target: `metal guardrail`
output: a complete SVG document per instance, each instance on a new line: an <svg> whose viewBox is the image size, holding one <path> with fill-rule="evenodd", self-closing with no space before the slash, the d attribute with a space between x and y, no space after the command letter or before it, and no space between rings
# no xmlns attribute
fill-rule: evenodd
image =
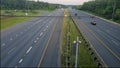
<svg viewBox="0 0 120 68"><path fill-rule="evenodd" d="M90 55L93 56L93 60L98 64L96 65L100 68L105 67L107 68L107 66L103 60L97 52L93 46L89 41L85 35L84 32L80 31L78 25L77 25L72 17L73 16L70 16L77 29L82 36L82 38L85 40L82 42L85 42L87 47L88 47L89 52L90 50Z"/></svg>

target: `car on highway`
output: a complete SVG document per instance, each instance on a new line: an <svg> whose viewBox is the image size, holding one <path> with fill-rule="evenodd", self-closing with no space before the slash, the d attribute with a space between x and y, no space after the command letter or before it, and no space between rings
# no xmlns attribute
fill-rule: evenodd
<svg viewBox="0 0 120 68"><path fill-rule="evenodd" d="M94 21L91 22L92 25L96 25L96 22Z"/></svg>
<svg viewBox="0 0 120 68"><path fill-rule="evenodd" d="M75 16L77 16L77 13L75 13Z"/></svg>

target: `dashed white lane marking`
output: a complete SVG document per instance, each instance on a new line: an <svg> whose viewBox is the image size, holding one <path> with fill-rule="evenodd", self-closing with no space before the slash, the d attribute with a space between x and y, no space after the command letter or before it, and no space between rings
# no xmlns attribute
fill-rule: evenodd
<svg viewBox="0 0 120 68"><path fill-rule="evenodd" d="M36 39L39 40L38 36Z"/></svg>
<svg viewBox="0 0 120 68"><path fill-rule="evenodd" d="M8 53L9 55L15 48L15 47L11 49Z"/></svg>
<svg viewBox="0 0 120 68"><path fill-rule="evenodd" d="M0 46L5 46L5 43L4 43Z"/></svg>
<svg viewBox="0 0 120 68"><path fill-rule="evenodd" d="M19 32L22 34L23 34L23 32Z"/></svg>
<svg viewBox="0 0 120 68"><path fill-rule="evenodd" d="M46 29L42 30L44 31L48 30Z"/></svg>
<svg viewBox="0 0 120 68"><path fill-rule="evenodd" d="M112 42L118 46L119 45L116 41L112 40Z"/></svg>
<svg viewBox="0 0 120 68"><path fill-rule="evenodd" d="M36 41L35 39L34 43L38 42Z"/></svg>
<svg viewBox="0 0 120 68"><path fill-rule="evenodd" d="M16 33L16 38L18 36Z"/></svg>
<svg viewBox="0 0 120 68"><path fill-rule="evenodd" d="M14 39L10 38L11 41Z"/></svg>
<svg viewBox="0 0 120 68"><path fill-rule="evenodd" d="M43 34L43 32L41 32L40 35L41 37Z"/></svg>
<svg viewBox="0 0 120 68"><path fill-rule="evenodd" d="M21 63L23 60L24 59L20 59L19 63Z"/></svg>
<svg viewBox="0 0 120 68"><path fill-rule="evenodd" d="M32 46L27 50L26 54L29 53L32 48Z"/></svg>
<svg viewBox="0 0 120 68"><path fill-rule="evenodd" d="M46 26L47 28L49 27L47 26Z"/></svg>

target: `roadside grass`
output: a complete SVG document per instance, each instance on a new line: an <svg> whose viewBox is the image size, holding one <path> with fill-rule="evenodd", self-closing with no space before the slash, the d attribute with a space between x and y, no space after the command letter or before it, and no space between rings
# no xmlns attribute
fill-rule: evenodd
<svg viewBox="0 0 120 68"><path fill-rule="evenodd" d="M25 15L25 11L21 10L1 10L1 15L17 15L21 17L11 17L7 16L9 17L5 16L1 16L0 18L1 22L0 21L1 29L0 30L7 28L16 24L24 22L29 20L33 18L34 17L26 17ZM38 16L43 15L41 14L45 11L41 10L33 10L35 11L30 11L28 14L28 16ZM24 15L24 17L20 16L23 15Z"/></svg>
<svg viewBox="0 0 120 68"><path fill-rule="evenodd" d="M71 17L64 17L63 25L62 32L62 46L61 61L61 66L64 67L66 66L66 55L67 43L66 45L67 39L66 40L67 36L66 38L67 34L67 28L69 24L70 26L70 48L69 46L70 52L69 50L70 56L70 66L68 67L74 67L75 65L75 46L73 45L73 41L76 41L77 37L78 36L79 36L79 40L83 42L79 45L78 63L78 67L97 67L97 66L93 60L92 57L89 52L85 45L85 43L83 41L82 36L79 32L77 28L73 22L70 18ZM68 15L69 12L68 11L64 11L66 12L64 13Z"/></svg>
<svg viewBox="0 0 120 68"><path fill-rule="evenodd" d="M12 17L8 18L4 19L6 18L2 19L1 20L1 30L14 25L20 23L24 22L31 19L31 17Z"/></svg>
<svg viewBox="0 0 120 68"><path fill-rule="evenodd" d="M54 10L26 10L28 11L24 10L0 10L1 11L1 15L11 15L22 16L26 16L26 11L28 14L28 16L40 16L42 14L40 13L47 12L52 12Z"/></svg>
<svg viewBox="0 0 120 68"><path fill-rule="evenodd" d="M92 56L90 54L87 48L86 48L85 43L83 42L82 35L79 32L76 27L72 20L70 20L70 25L71 27L70 27L70 30L71 30L71 44L73 44L73 41L75 41L77 39L77 35L79 38L80 41L82 41L79 46L79 54L78 54L78 67L96 67L96 65L95 62L93 61ZM74 50L73 48L72 50ZM75 54L73 54L75 56ZM74 60L73 62L75 62ZM74 48L74 47L71 47ZM72 45L71 45L72 46ZM74 51L73 51L74 52Z"/></svg>
<svg viewBox="0 0 120 68"><path fill-rule="evenodd" d="M68 19L69 18L65 17L64 18L62 26L62 44L61 57L61 66L64 67L65 67L66 62L65 64L66 56L66 51L65 53L66 49L66 42L67 42L66 38L68 23L67 25ZM64 12L64 16L66 13L67 12Z"/></svg>
<svg viewBox="0 0 120 68"><path fill-rule="evenodd" d="M12 15L25 16L26 11L24 10L1 10L1 15ZM41 14L40 13L43 11L41 10L30 10L32 11L27 11L28 15L29 16L33 16L33 15L37 16Z"/></svg>

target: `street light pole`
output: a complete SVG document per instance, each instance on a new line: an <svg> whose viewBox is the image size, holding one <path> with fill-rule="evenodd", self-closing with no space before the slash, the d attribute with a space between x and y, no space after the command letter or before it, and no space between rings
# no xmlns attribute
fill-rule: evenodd
<svg viewBox="0 0 120 68"><path fill-rule="evenodd" d="M80 47L78 47L81 42L80 40L79 42L79 37L77 35L76 47L76 55L75 64L75 68L77 68L78 64L78 48Z"/></svg>
<svg viewBox="0 0 120 68"><path fill-rule="evenodd" d="M79 46L78 40L79 40L77 36L76 48L76 55L75 64L75 68L77 68L77 67L78 61L77 63L78 57L78 44Z"/></svg>

